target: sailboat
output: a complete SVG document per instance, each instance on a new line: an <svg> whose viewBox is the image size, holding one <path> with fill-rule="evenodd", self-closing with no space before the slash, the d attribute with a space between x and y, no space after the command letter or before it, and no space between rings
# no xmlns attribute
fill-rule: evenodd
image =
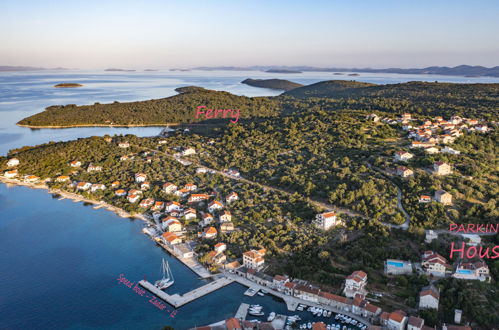
<svg viewBox="0 0 499 330"><path fill-rule="evenodd" d="M160 289L162 290L167 288L174 284L174 279L168 263L168 262L163 259L162 262L162 269L163 275L162 279L155 282L155 286Z"/></svg>

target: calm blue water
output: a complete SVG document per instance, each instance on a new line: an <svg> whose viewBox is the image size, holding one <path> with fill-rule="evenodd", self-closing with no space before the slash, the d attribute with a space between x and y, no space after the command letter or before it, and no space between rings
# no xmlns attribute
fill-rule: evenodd
<svg viewBox="0 0 499 330"><path fill-rule="evenodd" d="M123 219L106 210L95 210L89 206L67 200L55 200L46 191L0 185L0 329L87 329L158 329L167 324L179 329L207 324L233 316L241 302L257 303L264 306L267 314L270 310L287 315L285 305L271 297L247 297L242 294L245 288L237 284L228 286L179 309L174 318L152 305L146 297L141 297L115 280L122 274L134 283L146 276L149 280L159 276L161 257L168 257L177 283L168 291L184 293L206 283L175 259L170 257L141 232L143 222ZM251 87L238 83L247 78L281 78L307 84L329 79L347 79L353 77L335 76L331 73L273 74L254 72L196 72L110 73L74 71L54 72L29 73L0 73L0 155L13 148L94 135L128 133L143 136L156 135L160 128L85 128L33 130L15 126L16 122L53 104L87 104L102 102L141 100L175 95L174 89L180 86L193 85L250 96L280 94L275 91ZM362 74L355 80L379 83L393 83L413 80L467 82L498 82L499 79L426 76ZM86 84L82 89L56 89L51 86L61 82L76 82ZM299 313L305 319L307 313Z"/></svg>
<svg viewBox="0 0 499 330"><path fill-rule="evenodd" d="M211 89L228 91L239 95L256 96L279 95L279 91L257 88L239 83L246 78L278 78L291 80L304 84L309 84L325 80L342 79L379 83L395 83L415 80L483 83L488 82L499 82L498 78L473 78L427 75L368 74L362 72L359 77L338 76L328 73L274 74L253 71L239 72L226 71L154 72L114 73L86 71L38 71L40 72L0 73L0 155L6 154L8 150L22 146L39 144L51 141L71 140L80 137L108 134L135 134L141 136L156 135L161 129L155 128L83 128L34 130L18 127L14 123L28 116L41 111L48 106L56 104L92 104L96 102L131 101L165 97L177 94L174 89L181 86L196 85ZM59 89L52 86L61 82L75 82L84 84L84 87L73 89Z"/></svg>

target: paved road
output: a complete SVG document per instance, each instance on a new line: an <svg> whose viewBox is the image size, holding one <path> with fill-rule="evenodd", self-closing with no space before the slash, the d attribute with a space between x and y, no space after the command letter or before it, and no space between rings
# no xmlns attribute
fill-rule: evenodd
<svg viewBox="0 0 499 330"><path fill-rule="evenodd" d="M272 186L263 184L243 178L230 175L222 171L215 169L207 167L195 161L187 160L194 165L206 168L208 170L233 180L235 180L257 186L265 190L269 190L279 192L286 195L291 196L296 192L290 191ZM308 201L312 204L328 210L332 210L339 214L346 214L350 216L355 216L359 217L366 218L366 217L352 210L340 207L333 205L314 199L308 198ZM160 153L174 160L179 161L188 161L181 158L178 158L168 153L155 149L148 148L141 146L134 145L134 146L153 152Z"/></svg>
<svg viewBox="0 0 499 330"><path fill-rule="evenodd" d="M384 225L389 227L392 228L396 228L406 230L409 228L410 223L411 219L409 215L403 207L402 202L402 192L400 188L396 183L392 181L390 177L386 172L381 169L374 166L372 166L368 161L367 165L369 168L376 171L382 175L388 180L396 187L397 191L397 207L403 214L406 220L405 221L402 225L398 225L386 223L383 222Z"/></svg>

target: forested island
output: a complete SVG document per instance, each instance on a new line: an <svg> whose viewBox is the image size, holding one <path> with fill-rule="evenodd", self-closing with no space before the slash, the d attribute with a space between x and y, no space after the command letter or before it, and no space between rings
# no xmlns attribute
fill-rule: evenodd
<svg viewBox="0 0 499 330"><path fill-rule="evenodd" d="M74 88L81 87L84 85L77 83L60 83L53 86L56 88Z"/></svg>
<svg viewBox="0 0 499 330"><path fill-rule="evenodd" d="M185 87L177 90L181 94L165 98L144 101L103 104L97 103L90 105L78 106L74 104L50 106L41 112L21 120L18 125L37 128L48 127L99 126L159 126L171 124L196 122L195 108L202 105L212 109L241 109L241 118L271 117L294 112L305 112L318 108L328 112L340 111L345 109L358 110L381 111L394 114L408 112L420 115L428 115L477 117L497 121L499 94L499 84L463 84L416 82L382 85L352 81L332 80L296 88L274 97L251 97L239 96L226 92L209 90L199 87Z"/></svg>
<svg viewBox="0 0 499 330"><path fill-rule="evenodd" d="M298 70L282 69L270 69L265 71L265 72L270 73L283 73L288 74L297 73L301 73L303 72Z"/></svg>
<svg viewBox="0 0 499 330"><path fill-rule="evenodd" d="M256 87L264 88L282 90L287 91L304 86L301 84L297 83L286 80L280 79L253 79L249 78L242 81L241 83Z"/></svg>

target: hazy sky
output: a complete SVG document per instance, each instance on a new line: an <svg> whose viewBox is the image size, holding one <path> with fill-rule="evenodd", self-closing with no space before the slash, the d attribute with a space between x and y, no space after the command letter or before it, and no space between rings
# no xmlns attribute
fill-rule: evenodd
<svg viewBox="0 0 499 330"><path fill-rule="evenodd" d="M499 1L389 0L267 1L245 0L220 1L210 0L145 1L69 0L62 1L40 0L0 0L0 65L59 66L85 69L115 67L136 69L228 65L240 66L253 65L301 65L343 67L420 67L434 65L456 65L463 64L493 66L499 65Z"/></svg>

